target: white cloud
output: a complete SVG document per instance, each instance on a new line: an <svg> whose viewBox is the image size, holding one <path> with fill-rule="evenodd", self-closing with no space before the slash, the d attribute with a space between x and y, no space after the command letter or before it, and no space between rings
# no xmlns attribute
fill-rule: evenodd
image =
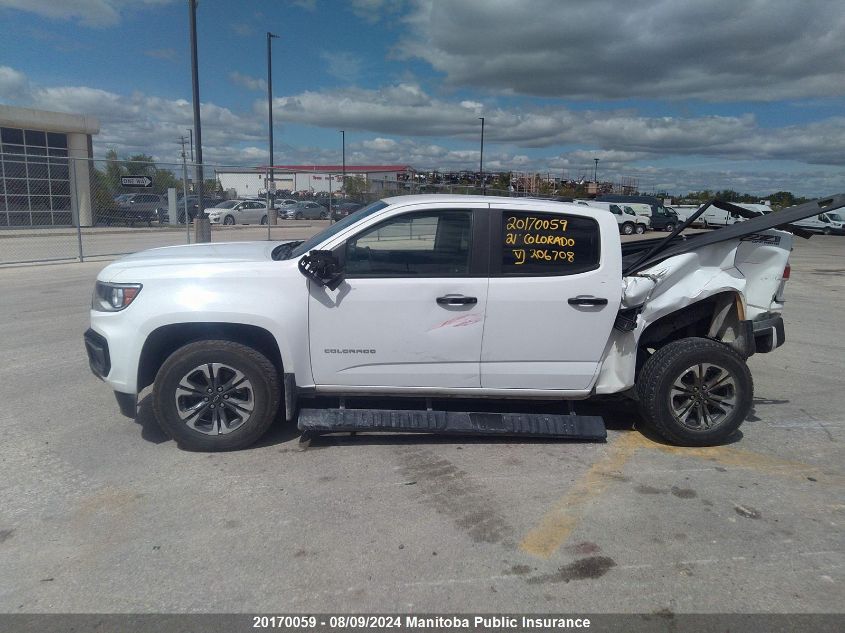
<svg viewBox="0 0 845 633"><path fill-rule="evenodd" d="M144 55L155 59L159 59L169 61L179 61L179 56L176 50L172 48L161 48L159 49L151 49L144 51Z"/></svg>
<svg viewBox="0 0 845 633"><path fill-rule="evenodd" d="M30 86L27 77L22 73L8 66L0 66L0 99L15 103L29 99L30 95Z"/></svg>
<svg viewBox="0 0 845 633"><path fill-rule="evenodd" d="M824 195L842 189L841 165L845 165L845 117L835 117L809 124L762 128L753 116L727 117L645 117L626 110L594 112L547 108L531 110L517 107L485 110L485 169L563 173L572 178L592 174L594 158L599 158L602 177L618 181L622 176L639 178L643 187L676 191L727 188L755 193L789 190L801 195ZM417 84L403 83L377 90L352 89L307 93L276 99L274 111L277 124L294 123L358 132L347 136L347 163L410 164L421 170L477 169L479 130L476 111L462 104L431 97ZM144 152L165 163L178 161L178 139L192 124L191 102L137 93L125 95L86 86L38 86L16 69L0 65L0 100L22 106L92 115L101 121L101 133L94 138L95 156L114 146L122 156ZM266 102L259 98L251 111L239 113L212 103L202 103L204 159L211 164L263 164L266 160ZM275 157L279 163L338 163L338 149L277 144ZM836 168L759 167L767 159L840 166ZM665 166L667 157L681 164L701 164L704 168Z"/></svg>
<svg viewBox="0 0 845 633"><path fill-rule="evenodd" d="M474 87L496 92L579 99L632 99L770 100L845 94L845 12L836 0L710 0L706 2L595 0L588 2L562 2L558 0L463 0L459 2L416 1L407 22L413 32L398 47L407 56L421 58L446 75L447 84L461 88Z"/></svg>
<svg viewBox="0 0 845 633"><path fill-rule="evenodd" d="M349 52L335 52L323 51L320 56L327 64L326 71L331 75L337 78L345 81L354 82L359 78L362 66L362 60L357 56Z"/></svg>
<svg viewBox="0 0 845 633"><path fill-rule="evenodd" d="M30 12L47 18L78 21L85 26L100 27L111 26L120 22L122 13L127 9L145 5L163 5L176 0L136 0L129 2L122 0L0 0L0 8L7 8Z"/></svg>
<svg viewBox="0 0 845 633"><path fill-rule="evenodd" d="M236 71L231 71L228 76L231 82L244 87L250 90L259 91L267 91L267 84L266 80L260 78L256 78L246 75L244 75Z"/></svg>
<svg viewBox="0 0 845 633"><path fill-rule="evenodd" d="M845 165L845 118L834 117L815 123L785 127L761 128L754 116L647 117L625 110L597 111L576 111L561 107L470 110L463 105L431 97L416 84L404 83L375 90L353 88L303 93L274 100L274 111L278 120L322 127L419 137L447 137L475 140L479 134L478 113L485 115L485 141L535 148L568 145L587 145L605 152L624 152L657 158L668 155L705 156L732 159L789 159L814 164ZM266 105L259 103L256 107L266 111Z"/></svg>
<svg viewBox="0 0 845 633"><path fill-rule="evenodd" d="M235 23L231 25L231 27L233 32L237 35L244 37L248 37L253 35L255 31L251 25L244 23Z"/></svg>

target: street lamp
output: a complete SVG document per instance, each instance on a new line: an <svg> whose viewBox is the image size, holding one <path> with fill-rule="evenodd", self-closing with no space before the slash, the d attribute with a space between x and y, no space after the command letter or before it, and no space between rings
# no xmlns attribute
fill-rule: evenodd
<svg viewBox="0 0 845 633"><path fill-rule="evenodd" d="M346 166L345 159L345 130L340 130L342 137L342 195L346 196L345 183Z"/></svg>
<svg viewBox="0 0 845 633"><path fill-rule="evenodd" d="M203 178L200 107L200 100L198 78L197 47L196 14L197 0L188 0L190 33L192 81L193 117L196 136L196 173L197 177L196 190L199 211L201 214L204 208L203 201Z"/></svg>
<svg viewBox="0 0 845 633"><path fill-rule="evenodd" d="M194 159L193 140L193 129L191 128L187 128L187 131L189 131L190 147L190 154L191 160L193 163Z"/></svg>
<svg viewBox="0 0 845 633"><path fill-rule="evenodd" d="M594 158L595 163L594 174L594 181L598 187L597 174L597 167L599 160L598 158ZM597 187L597 189L598 192L598 188Z"/></svg>
<svg viewBox="0 0 845 633"><path fill-rule="evenodd" d="M485 117L478 117L481 122L481 132L480 155L479 168L481 183L482 191L482 195L486 194L485 193L485 184L483 170L483 159L484 137L484 127Z"/></svg>
<svg viewBox="0 0 845 633"><path fill-rule="evenodd" d="M274 180L274 174L273 170L274 160L273 121L272 90L272 71L271 42L273 38L279 37L267 31L267 76L268 98L268 121L269 143L269 170L266 196L267 200L268 230L268 241L270 238L270 223L269 219L271 206L271 197L270 193Z"/></svg>

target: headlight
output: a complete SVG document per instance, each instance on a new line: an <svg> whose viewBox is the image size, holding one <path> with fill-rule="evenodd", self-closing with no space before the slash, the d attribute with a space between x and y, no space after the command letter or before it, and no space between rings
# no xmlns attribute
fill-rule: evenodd
<svg viewBox="0 0 845 633"><path fill-rule="evenodd" d="M123 284L107 283L96 281L94 295L92 301L92 309L97 311L112 312L120 311L132 303L142 289L142 284Z"/></svg>

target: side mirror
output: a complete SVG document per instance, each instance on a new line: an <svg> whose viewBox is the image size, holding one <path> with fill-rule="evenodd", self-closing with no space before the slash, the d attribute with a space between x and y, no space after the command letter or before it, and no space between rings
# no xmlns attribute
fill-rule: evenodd
<svg viewBox="0 0 845 633"><path fill-rule="evenodd" d="M331 290L335 290L343 280L343 275L339 261L337 257L332 251L326 250L312 250L298 261L298 267L301 273L305 276L321 286L327 287Z"/></svg>

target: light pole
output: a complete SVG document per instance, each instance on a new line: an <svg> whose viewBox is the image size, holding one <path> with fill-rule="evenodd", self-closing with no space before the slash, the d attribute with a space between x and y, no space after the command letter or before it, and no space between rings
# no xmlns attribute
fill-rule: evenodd
<svg viewBox="0 0 845 633"><path fill-rule="evenodd" d="M342 196L346 196L345 183L346 174L345 151L345 130L340 130L342 137Z"/></svg>
<svg viewBox="0 0 845 633"><path fill-rule="evenodd" d="M189 131L190 149L190 154L191 162L195 161L194 160L193 138L193 129L191 128L187 128L187 131Z"/></svg>
<svg viewBox="0 0 845 633"><path fill-rule="evenodd" d="M272 89L272 69L271 46L272 39L279 37L267 31L267 75L268 97L268 120L269 142L269 172L268 176L266 197L267 201L268 229L268 241L270 238L270 221L271 197L270 193L271 187L274 182L274 175L273 171L274 159L273 120Z"/></svg>
<svg viewBox="0 0 845 633"><path fill-rule="evenodd" d="M203 195L203 176L201 134L200 101L198 78L197 47L196 14L197 0L188 0L190 31L191 59L192 73L192 90L194 127L196 134L196 173L197 177L196 190L198 198L198 216L204 210Z"/></svg>
<svg viewBox="0 0 845 633"><path fill-rule="evenodd" d="M598 190L597 171L597 167L599 160L598 158L594 158L595 165L594 170L594 181L596 184L597 192Z"/></svg>
<svg viewBox="0 0 845 633"><path fill-rule="evenodd" d="M483 169L483 160L484 138L484 129L485 117L479 117L481 124L481 131L480 154L479 168L481 183L482 195L485 195L486 191Z"/></svg>

